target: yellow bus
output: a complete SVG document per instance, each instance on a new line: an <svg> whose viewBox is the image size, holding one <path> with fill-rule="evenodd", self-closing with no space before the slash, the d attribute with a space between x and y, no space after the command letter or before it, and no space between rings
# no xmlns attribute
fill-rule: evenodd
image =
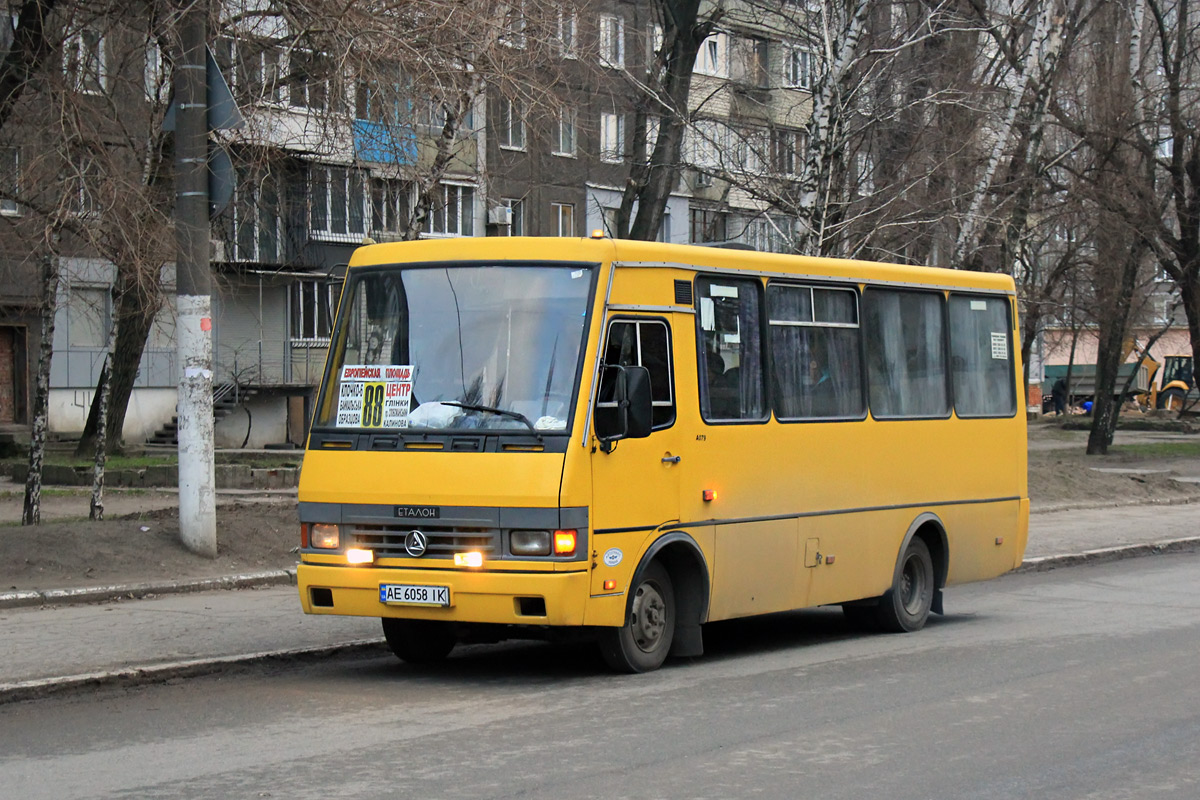
<svg viewBox="0 0 1200 800"><path fill-rule="evenodd" d="M920 630L931 611L941 613L943 587L1000 575L1021 564L1027 536L1026 436L1013 281L1004 275L596 238L475 238L372 245L357 250L347 271L300 479L301 560L297 583L304 612L379 617L390 649L405 661L443 659L457 643L584 632L595 637L606 662L622 672L655 670L669 656L700 656L704 622L839 603L852 621L891 631Z"/></svg>

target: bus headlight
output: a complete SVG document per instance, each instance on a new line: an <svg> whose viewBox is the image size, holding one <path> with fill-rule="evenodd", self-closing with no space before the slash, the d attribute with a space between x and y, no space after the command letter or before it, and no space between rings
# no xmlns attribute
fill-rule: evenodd
<svg viewBox="0 0 1200 800"><path fill-rule="evenodd" d="M525 530L515 530L510 533L509 549L513 556L548 556L550 552L550 535L549 531Z"/></svg>
<svg viewBox="0 0 1200 800"><path fill-rule="evenodd" d="M340 545L340 537L339 526L335 524L318 523L312 525L310 535L310 545L313 548L324 549L338 549Z"/></svg>

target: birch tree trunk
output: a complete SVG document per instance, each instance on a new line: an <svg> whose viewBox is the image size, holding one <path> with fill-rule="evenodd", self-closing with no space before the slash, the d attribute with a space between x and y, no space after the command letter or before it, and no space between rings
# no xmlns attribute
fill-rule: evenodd
<svg viewBox="0 0 1200 800"><path fill-rule="evenodd" d="M60 274L59 258L56 252L49 252L43 258L41 273L41 332L33 407L29 467L25 490L22 518L22 525L40 525L40 502L48 423L48 401L50 389L50 365L53 352L53 341Z"/></svg>
<svg viewBox="0 0 1200 800"><path fill-rule="evenodd" d="M107 425L112 391L113 357L115 350L119 325L118 318L114 315L108 338L97 391L99 396L96 403L97 413L97 424L95 436L95 452L93 474L93 486L90 504L89 519L95 521L103 520L104 504L103 498L107 451Z"/></svg>
<svg viewBox="0 0 1200 800"><path fill-rule="evenodd" d="M1048 59L1052 66L1058 50L1055 41L1061 42L1061 37L1052 35L1058 26L1053 24L1055 5L1043 0L1031 41L1017 75L1018 83L1009 96L1008 104L999 123L984 167L970 193L971 200L962 222L948 265L957 268L975 251L985 201L989 195L998 168L1006 153L1011 152L1011 142L1016 121L1023 106L1026 94L1031 90L1041 97L1040 81L1047 81L1053 70L1046 70ZM1042 97L1041 114L1044 114L1046 97ZM1040 127L1040 121L1035 120L1036 126Z"/></svg>
<svg viewBox="0 0 1200 800"><path fill-rule="evenodd" d="M828 221L828 211L835 165L846 147L846 134L843 123L844 109L843 100L847 82L851 79L852 69L858 57L858 48L864 33L870 5L869 0L851 0L842 19L829 20L831 14L840 13L840 4L825 4L827 69L818 80L812 96L812 113L807 128L807 148L797 210L800 226L795 251L808 255L822 255Z"/></svg>

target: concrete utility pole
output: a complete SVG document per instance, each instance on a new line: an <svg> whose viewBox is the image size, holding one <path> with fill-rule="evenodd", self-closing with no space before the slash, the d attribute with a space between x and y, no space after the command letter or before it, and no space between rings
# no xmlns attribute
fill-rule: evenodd
<svg viewBox="0 0 1200 800"><path fill-rule="evenodd" d="M209 236L207 87L206 74L206 46L208 13L207 0L185 1L180 18L181 51L175 72L176 230L178 253L176 265L178 362L182 371L177 400L179 481L179 511L181 540L189 550L215 559L217 552L215 505L212 328Z"/></svg>

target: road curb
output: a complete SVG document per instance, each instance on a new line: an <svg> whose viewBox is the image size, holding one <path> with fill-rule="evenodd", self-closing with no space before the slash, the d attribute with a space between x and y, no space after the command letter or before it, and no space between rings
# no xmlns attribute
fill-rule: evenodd
<svg viewBox="0 0 1200 800"><path fill-rule="evenodd" d="M285 649L216 657L202 657L146 666L132 667L66 676L43 678L0 684L0 705L45 697L81 689L120 686L132 687L152 683L159 683L178 678L198 677L213 674L228 668L258 663L284 662L314 660L345 653L352 654L376 649L385 653L384 639L378 638L353 640L329 645Z"/></svg>
<svg viewBox="0 0 1200 800"><path fill-rule="evenodd" d="M1200 501L1200 497L1191 497L1185 496L1176 498L1152 499L1139 499L1124 501L1115 501L1108 503L1098 503L1094 501L1067 502L1054 505L1035 506L1031 505L1030 514L1041 514L1058 513L1067 511L1096 510L1145 506L1166 506L1189 505Z"/></svg>
<svg viewBox="0 0 1200 800"><path fill-rule="evenodd" d="M1105 563L1143 556L1200 549L1200 537L1183 537L1181 538L1100 548L1073 554L1061 554L1028 558L1012 572L1019 573L1046 571L1061 567L1090 563Z"/></svg>
<svg viewBox="0 0 1200 800"><path fill-rule="evenodd" d="M103 586L35 591L16 591L0 592L0 609L36 606L81 603L99 603L122 599L140 599L148 596L263 587L296 583L296 568L289 568L194 580L153 583L121 584Z"/></svg>

